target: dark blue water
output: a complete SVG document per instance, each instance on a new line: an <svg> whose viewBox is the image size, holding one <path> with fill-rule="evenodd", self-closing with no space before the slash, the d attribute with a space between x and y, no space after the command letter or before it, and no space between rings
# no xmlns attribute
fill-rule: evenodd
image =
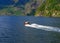
<svg viewBox="0 0 60 43"><path fill-rule="evenodd" d="M0 8L1 6L10 5L14 5L12 4L20 5L24 5L28 2L30 1L28 0L18 0L18 2L16 4L14 0L0 0Z"/></svg>
<svg viewBox="0 0 60 43"><path fill-rule="evenodd" d="M0 6L7 5L11 5L15 2L12 0L0 0Z"/></svg>
<svg viewBox="0 0 60 43"><path fill-rule="evenodd" d="M30 28L24 26L24 22L26 21L30 21L32 23L36 23L42 25L46 25L60 28L60 18L50 18L40 17L36 17L30 16L32 17L22 16L0 16L0 43L60 43L60 33L59 32L55 32L51 31L51 32L38 29Z"/></svg>

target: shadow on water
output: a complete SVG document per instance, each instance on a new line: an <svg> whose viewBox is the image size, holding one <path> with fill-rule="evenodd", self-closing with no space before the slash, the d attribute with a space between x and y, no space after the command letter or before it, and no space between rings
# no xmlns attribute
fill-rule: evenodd
<svg viewBox="0 0 60 43"><path fill-rule="evenodd" d="M58 18L49 18L39 17L35 17L31 16L33 17L29 17L25 16L27 17L17 16L19 17L15 16L4 16L6 17L2 16L0 18L0 43L60 43L59 39L60 41L60 33L58 32L52 32L54 31L50 32L46 31L33 28L29 28L24 26L24 22L26 21L30 21L31 23L35 23L43 25L53 26L58 27L60 26L60 19Z"/></svg>

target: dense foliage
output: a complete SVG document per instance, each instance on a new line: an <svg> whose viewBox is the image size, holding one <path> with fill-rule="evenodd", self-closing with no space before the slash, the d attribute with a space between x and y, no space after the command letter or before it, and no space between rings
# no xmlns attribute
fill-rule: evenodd
<svg viewBox="0 0 60 43"><path fill-rule="evenodd" d="M36 15L44 16L53 17L60 17L60 0L47 0L43 3L42 4L39 8L38 7L36 11Z"/></svg>
<svg viewBox="0 0 60 43"><path fill-rule="evenodd" d="M60 17L60 0L9 0L11 1L6 0L2 1L4 0L0 0L1 4L0 2L0 15L15 15L20 16L18 15L27 16L41 16L54 17Z"/></svg>

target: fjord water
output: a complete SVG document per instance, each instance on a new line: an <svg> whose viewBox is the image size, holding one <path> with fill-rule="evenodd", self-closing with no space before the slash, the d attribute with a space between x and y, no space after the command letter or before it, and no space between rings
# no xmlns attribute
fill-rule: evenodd
<svg viewBox="0 0 60 43"><path fill-rule="evenodd" d="M60 43L60 32L49 31L45 31L40 29L31 28L27 27L24 26L24 22L27 21L29 21L31 23L36 23L41 25L50 26L56 27L60 28L60 18L53 18L41 17L37 17L29 16L31 17L25 16L0 16L0 43Z"/></svg>

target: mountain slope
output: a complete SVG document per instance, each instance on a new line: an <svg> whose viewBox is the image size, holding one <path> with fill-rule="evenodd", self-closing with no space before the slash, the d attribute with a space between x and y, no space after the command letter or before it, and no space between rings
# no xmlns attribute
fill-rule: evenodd
<svg viewBox="0 0 60 43"><path fill-rule="evenodd" d="M55 17L60 17L60 0L47 0L38 8L37 8L36 12L36 16L39 15L37 16L42 16Z"/></svg>
<svg viewBox="0 0 60 43"><path fill-rule="evenodd" d="M0 0L0 15L31 15L29 16L33 15L33 17L36 10L37 7L39 7L42 1L43 0ZM19 14L19 12L20 12L20 13Z"/></svg>

